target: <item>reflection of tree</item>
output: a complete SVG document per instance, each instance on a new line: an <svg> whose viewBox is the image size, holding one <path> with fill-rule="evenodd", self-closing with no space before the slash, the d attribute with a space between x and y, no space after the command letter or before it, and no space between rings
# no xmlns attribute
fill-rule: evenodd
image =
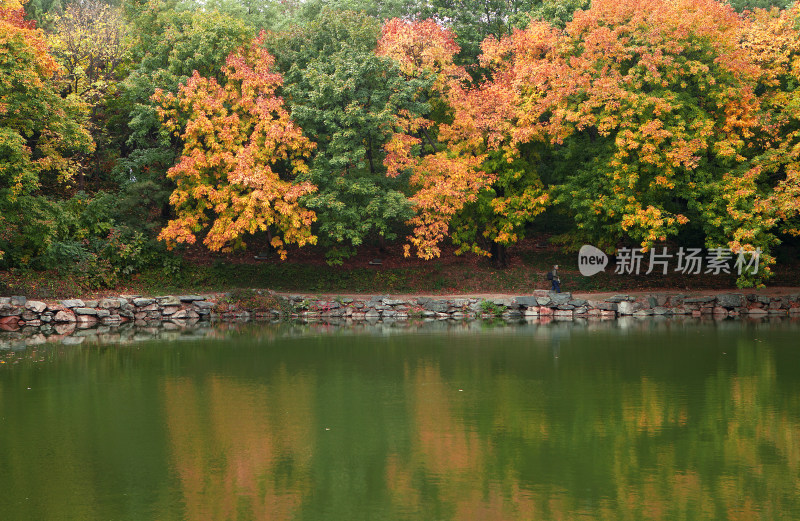
<svg viewBox="0 0 800 521"><path fill-rule="evenodd" d="M800 351L794 348L795 332L772 342L750 340L749 331L738 327L729 334L704 328L699 341L694 331L626 332L626 343L616 331L573 332L562 340L558 366L553 363L549 335L492 333L415 335L324 335L313 329L263 333L257 340L246 331L227 331L230 341L141 344L136 348L41 346L27 358L0 366L0 418L15 418L0 424L0 500L2 519L124 519L129 512L159 512L158 519L353 519L551 520L798 519L800 499ZM21 491L36 491L36 503L7 510L5 504ZM119 490L144 492L100 504Z"/></svg>
<svg viewBox="0 0 800 521"><path fill-rule="evenodd" d="M672 375L656 361L646 362L638 375L629 374L621 355L641 356L637 353L616 353L606 362L570 359L568 368L559 367L558 382L548 373L529 380L521 371L499 377L467 397L453 384L474 360L460 360L453 369L449 362L421 364L406 376L413 384L408 409L413 413L414 439L411 455L391 454L387 468L387 483L397 504L451 519L570 519L580 513L582 519L790 519L798 513L798 466L800 462L799 395L779 388L773 354L763 345L740 340L738 349L728 347L738 366L731 366L725 359L694 368L672 363L686 374Z"/></svg>
<svg viewBox="0 0 800 521"><path fill-rule="evenodd" d="M274 385L251 385L214 376L201 384L187 379L170 379L165 382L166 413L174 462L182 486L187 519L291 519L295 515L307 488L312 441L308 430L295 423L281 422L281 416L287 411L308 410L312 399L311 381L294 377L289 385L287 374L277 375Z"/></svg>

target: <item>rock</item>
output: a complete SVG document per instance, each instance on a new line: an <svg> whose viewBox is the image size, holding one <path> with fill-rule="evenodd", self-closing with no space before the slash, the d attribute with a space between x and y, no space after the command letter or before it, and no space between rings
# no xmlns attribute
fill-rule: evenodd
<svg viewBox="0 0 800 521"><path fill-rule="evenodd" d="M590 306L600 310L607 311L617 311L620 304L612 302L590 302Z"/></svg>
<svg viewBox="0 0 800 521"><path fill-rule="evenodd" d="M563 304L567 304L572 298L571 293L552 293L551 291L550 297L553 303L557 306Z"/></svg>
<svg viewBox="0 0 800 521"><path fill-rule="evenodd" d="M90 327L98 322L98 318L94 315L76 315L76 321L79 327Z"/></svg>
<svg viewBox="0 0 800 521"><path fill-rule="evenodd" d="M98 310L94 308L84 307L77 307L72 310L75 314L79 316L84 315L97 316L98 312Z"/></svg>
<svg viewBox="0 0 800 521"><path fill-rule="evenodd" d="M628 295L616 295L606 299L606 302L613 303L618 303L628 301L629 297Z"/></svg>
<svg viewBox="0 0 800 521"><path fill-rule="evenodd" d="M525 296L521 297L517 297L515 302L519 305L527 308L538 307L538 301L536 297L532 296Z"/></svg>
<svg viewBox="0 0 800 521"><path fill-rule="evenodd" d="M721 294L716 297L718 306L728 309L743 307L746 305L746 300L744 296L740 294Z"/></svg>
<svg viewBox="0 0 800 521"><path fill-rule="evenodd" d="M64 300L60 301L60 304L66 308L86 307L85 306L85 304L83 300L77 299L67 299L69 300Z"/></svg>
<svg viewBox="0 0 800 521"><path fill-rule="evenodd" d="M180 308L177 306L165 306L161 311L162 315L166 316L175 314Z"/></svg>
<svg viewBox="0 0 800 521"><path fill-rule="evenodd" d="M37 301L29 301L24 305L27 309L36 313L42 313L47 309L47 305L43 302Z"/></svg>
<svg viewBox="0 0 800 521"><path fill-rule="evenodd" d="M23 296L11 296L10 299L10 304L14 306L25 306L26 302L27 302L27 298Z"/></svg>
<svg viewBox="0 0 800 521"><path fill-rule="evenodd" d="M180 306L180 300L175 296L170 295L168 296L162 296L156 297L156 300L160 306Z"/></svg>
<svg viewBox="0 0 800 521"><path fill-rule="evenodd" d="M539 309L538 307L530 306L532 307L527 307L524 311L524 316L539 316ZM796 308L799 309L800 311L800 308Z"/></svg>
<svg viewBox="0 0 800 521"><path fill-rule="evenodd" d="M54 315L53 319L55 322L62 323L72 323L76 322L76 318L75 314L70 311L60 310Z"/></svg>
<svg viewBox="0 0 800 521"><path fill-rule="evenodd" d="M199 314L194 311L190 309L189 310L185 309L181 309L172 314L171 319L199 319Z"/></svg>
<svg viewBox="0 0 800 521"><path fill-rule="evenodd" d="M758 317L762 316L765 316L769 313L765 310L760 308L757 308L753 307L755 308L750 308L744 311L749 315Z"/></svg>
<svg viewBox="0 0 800 521"><path fill-rule="evenodd" d="M701 304L710 303L714 302L716 297L712 296L699 296L701 297L686 298L684 301L685 304Z"/></svg>
<svg viewBox="0 0 800 521"><path fill-rule="evenodd" d="M618 307L617 312L621 315L632 315L640 309L641 305L638 302L622 301L618 303Z"/></svg>
<svg viewBox="0 0 800 521"><path fill-rule="evenodd" d="M568 304L573 306L577 308L578 307L586 306L588 302L587 300L583 299L573 299L568 302Z"/></svg>
<svg viewBox="0 0 800 521"><path fill-rule="evenodd" d="M119 299L101 299L98 304L98 307L105 309L116 309L120 308L122 304Z"/></svg>
<svg viewBox="0 0 800 521"><path fill-rule="evenodd" d="M652 309L653 314L656 315L663 315L672 314L672 310L669 309L663 306L657 306Z"/></svg>
<svg viewBox="0 0 800 521"><path fill-rule="evenodd" d="M674 295L670 297L669 298L670 305L673 307L682 306L685 302L686 296L682 294L677 294L679 295Z"/></svg>
<svg viewBox="0 0 800 521"><path fill-rule="evenodd" d="M206 297L198 295L182 295L184 296L179 296L178 299L182 302L190 302L205 301Z"/></svg>
<svg viewBox="0 0 800 521"><path fill-rule="evenodd" d="M382 304L386 306L395 306L402 305L406 304L406 301L404 300L389 298L383 298L382 300ZM338 307L338 302L337 305Z"/></svg>
<svg viewBox="0 0 800 521"><path fill-rule="evenodd" d="M101 319L107 317L111 315L110 311L107 309L97 309L96 312L96 316Z"/></svg>
<svg viewBox="0 0 800 521"><path fill-rule="evenodd" d="M548 296L537 296L536 299L539 306L549 306L552 302L551 298Z"/></svg>
<svg viewBox="0 0 800 521"><path fill-rule="evenodd" d="M150 298L134 298L133 301L133 305L137 307L143 307L148 306L154 303L155 301L154 299Z"/></svg>
<svg viewBox="0 0 800 521"><path fill-rule="evenodd" d="M422 299L418 299L418 304L424 309L436 313L440 313L447 312L449 305L446 301L442 300Z"/></svg>

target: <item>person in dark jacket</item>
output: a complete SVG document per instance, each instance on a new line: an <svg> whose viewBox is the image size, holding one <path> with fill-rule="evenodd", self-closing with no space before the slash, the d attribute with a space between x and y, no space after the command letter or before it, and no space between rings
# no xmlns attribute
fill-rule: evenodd
<svg viewBox="0 0 800 521"><path fill-rule="evenodd" d="M552 271L547 273L547 277L551 282L551 291L558 293L562 292L560 291L560 280L558 274L558 265L554 265Z"/></svg>

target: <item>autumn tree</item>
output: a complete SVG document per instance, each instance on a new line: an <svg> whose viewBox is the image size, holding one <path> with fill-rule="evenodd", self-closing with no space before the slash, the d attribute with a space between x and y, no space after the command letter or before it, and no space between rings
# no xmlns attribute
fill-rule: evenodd
<svg viewBox="0 0 800 521"><path fill-rule="evenodd" d="M90 107L90 127L94 141L98 144L95 154L85 157L76 182L80 191L85 188L84 177L94 178L98 184L108 180L109 167L120 154L115 137L109 131L109 124L115 116L115 103L119 93L119 83L129 71L131 63L130 48L130 38L120 10L98 0L88 0L67 5L63 13L54 17L53 28L48 39L52 53L61 66L60 72L55 79L62 96L76 95Z"/></svg>
<svg viewBox="0 0 800 521"><path fill-rule="evenodd" d="M33 24L23 19L24 12L20 9L0 9L0 116L0 199L11 202L42 187L54 187L69 181L74 175L78 166L75 160L77 154L90 152L94 145L84 125L86 120L85 107L76 97L62 97L55 91L53 78L60 68L49 52L45 37Z"/></svg>
<svg viewBox="0 0 800 521"><path fill-rule="evenodd" d="M245 236L260 231L270 232L272 246L285 258L285 244L303 245L317 241L310 229L315 213L301 206L298 200L316 189L308 182L293 183L292 178L308 170L303 158L314 148L294 123L276 91L282 83L281 75L273 71L274 59L261 45L261 39L256 39L250 46L230 55L222 71L224 82L195 73L176 95L157 90L155 97L162 107L159 112L170 130L178 133L185 144L180 160L167 174L178 184L170 199L177 215L158 236L170 244L195 243L197 234L212 223L202 242L212 251L226 251L243 246Z"/></svg>
<svg viewBox="0 0 800 521"><path fill-rule="evenodd" d="M434 97L447 107L447 118L398 118L398 132L387 148L390 173L410 168L416 215L410 222L414 229L408 240L418 256L427 259L439 256L441 243L448 238L459 247L459 254L467 251L490 256L499 267L505 264L505 248L521 237L527 224L544 209L547 199L529 156L509 149L514 120L513 93L506 78L500 78L500 69L494 81L471 87L465 69L454 64L454 55L459 51L452 33L430 20L419 22L392 20L385 25L378 51L397 59L404 73L410 76L434 76L432 88L423 95ZM437 137L436 143L430 140L431 133Z"/></svg>
<svg viewBox="0 0 800 521"><path fill-rule="evenodd" d="M759 108L755 90L758 71L739 46L741 19L729 6L709 0L681 0L673 2L595 0L587 11L578 11L563 31L542 23L532 23L528 28L496 43L486 42L484 59L496 63L510 78L517 115L512 144L550 142L555 153L572 161L541 175L558 205L568 209L577 226L569 238L577 244L587 240L612 249L622 240L633 240L648 248L692 230L709 246L731 246L736 251L735 230L738 225L725 203L727 195L749 170L748 147L756 129Z"/></svg>
<svg viewBox="0 0 800 521"><path fill-rule="evenodd" d="M3 231L0 240L0 257L6 256L7 265L22 265L30 256L28 252L42 248L28 248L31 239L41 244L46 243L47 237L28 237L21 230L34 219L29 212L36 202L32 200L33 194L52 193L67 186L78 168L76 156L91 152L95 145L85 127L86 118L85 107L76 97L61 97L56 91L52 78L60 68L49 52L45 37L31 22L24 20L24 11L20 8L11 8L0 8L0 212Z"/></svg>
<svg viewBox="0 0 800 521"><path fill-rule="evenodd" d="M759 247L767 251L779 241L778 234L800 235L800 91L797 84L800 79L800 33L797 28L800 21L800 8L796 6L786 10L757 10L748 17L749 23L743 25L741 44L749 59L759 67L758 89L761 111L759 115L759 129L752 144L754 157L751 168L741 177L728 180L730 184L722 191L729 214L737 225L731 229L734 246L747 249Z"/></svg>
<svg viewBox="0 0 800 521"><path fill-rule="evenodd" d="M62 66L63 71L60 77L64 94L76 94L87 102L100 103L120 79L120 70L128 62L130 46L127 28L118 10L99 0L86 0L81 2L69 4L61 15L55 18L53 35L48 39L52 53Z"/></svg>

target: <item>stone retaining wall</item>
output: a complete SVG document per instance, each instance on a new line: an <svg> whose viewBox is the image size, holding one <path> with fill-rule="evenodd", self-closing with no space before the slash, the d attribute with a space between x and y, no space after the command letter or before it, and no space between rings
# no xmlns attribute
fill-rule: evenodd
<svg viewBox="0 0 800 521"><path fill-rule="evenodd" d="M341 318L355 321L402 320L413 318L448 319L457 320L500 317L508 319L539 318L571 319L578 317L612 319L622 316L678 315L726 317L800 316L800 295L776 296L736 293L702 296L689 296L678 294L654 294L636 297L622 294L601 300L576 299L569 293L555 293L537 290L531 295L494 299L462 297L456 298L374 296L360 299L341 297L330 300L303 296L284 297L271 294L281 309L259 310L238 309L226 301L223 306L209 296L193 295L148 297L124 296L94 300L71 299L48 303L28 299L22 296L0 297L0 330L12 331L24 327L52 328L58 326L92 327L96 325L111 325L129 322L142 326L171 322L180 325L190 325L203 320L240 321L290 318L311 319Z"/></svg>
<svg viewBox="0 0 800 521"><path fill-rule="evenodd" d="M220 329L216 322L235 329L250 321L268 321L276 323L334 324L390 328L440 325L469 332L471 326L482 327L475 319L502 319L509 324L518 323L559 325L569 321L574 325L631 327L633 323L648 324L652 322L641 318L660 318L659 323L673 323L664 319L671 316L675 318L707 317L719 321L733 317L757 319L770 316L770 321L800 320L800 295L772 297L735 293L707 296L685 296L677 294L654 294L641 297L618 295L602 300L575 299L570 293L555 294L536 290L533 295L497 299L375 296L366 298L348 298L322 299L305 296L284 297L272 294L264 302L274 301L281 309L262 311L236 309L225 296L195 295L153 297L125 296L95 300L70 299L51 303L29 300L24 297L0 297L0 351L23 349L27 346L57 341L63 344L81 343L88 338L114 343L124 343L161 337L190 338L196 334L204 335Z"/></svg>

